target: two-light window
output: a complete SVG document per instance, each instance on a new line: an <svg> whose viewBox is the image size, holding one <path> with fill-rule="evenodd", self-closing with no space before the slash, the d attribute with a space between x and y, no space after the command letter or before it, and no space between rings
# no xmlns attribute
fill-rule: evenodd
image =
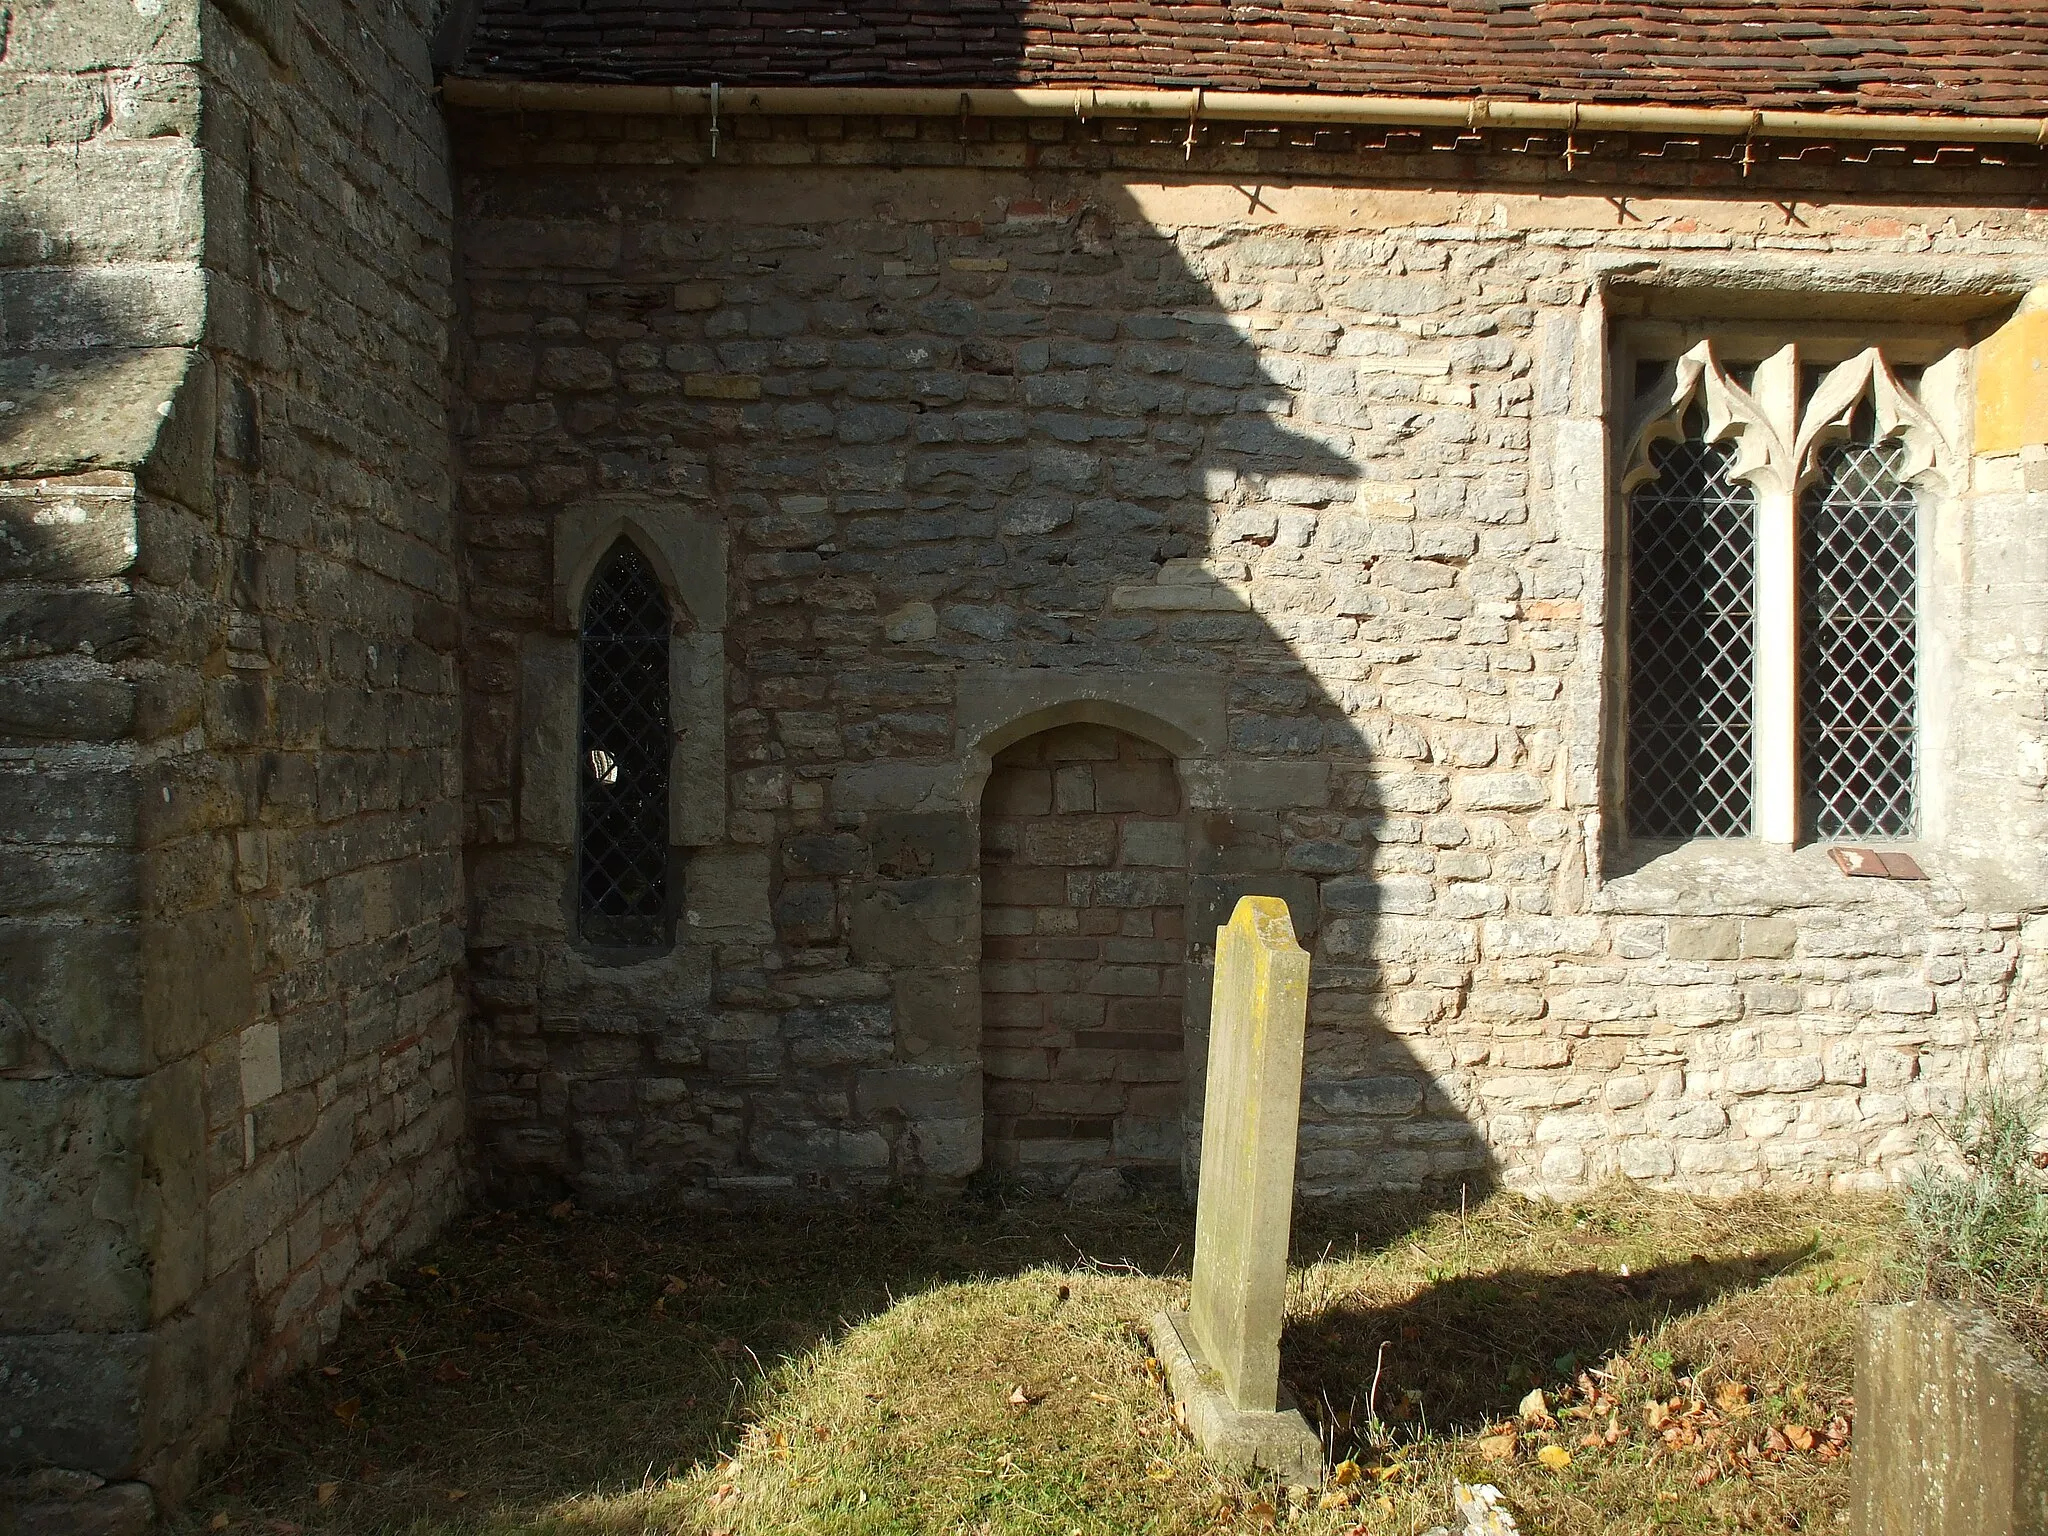
<svg viewBox="0 0 2048 1536"><path fill-rule="evenodd" d="M1923 387L1954 389L1955 356L1931 368L1893 363L1875 346L1832 361L1813 361L1789 344L1749 360L1702 340L1673 359L1640 363L1623 479L1625 713L1620 777L1629 834L1647 840L1756 837L1781 844L1808 838L1910 838L1920 830L1920 496L1948 440L1919 397Z"/></svg>

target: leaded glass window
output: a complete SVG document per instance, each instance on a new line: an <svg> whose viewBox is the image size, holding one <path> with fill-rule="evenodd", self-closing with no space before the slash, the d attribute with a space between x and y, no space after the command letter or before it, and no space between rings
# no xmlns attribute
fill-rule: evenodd
<svg viewBox="0 0 2048 1536"><path fill-rule="evenodd" d="M1918 705L1917 500L1900 475L1905 447L1896 437L1874 442L1868 410L1859 412L1850 439L1824 449L1800 506L1801 707L1800 764L1802 820L1814 837L1911 836L1916 829L1916 742Z"/></svg>
<svg viewBox="0 0 2048 1536"><path fill-rule="evenodd" d="M1754 771L1755 569L1755 492L1731 474L1732 450L1704 440L1704 424L1692 413L1681 439L1662 441L1650 449L1653 477L1636 487L1629 498L1628 711L1626 806L1631 833L1648 838L1734 837L1751 830Z"/></svg>
<svg viewBox="0 0 2048 1536"><path fill-rule="evenodd" d="M666 942L668 921L669 795L671 732L669 653L671 619L665 592L646 558L630 541L621 538L603 558L585 598L580 627L580 673L578 889L581 933L587 941L604 945L649 946Z"/></svg>

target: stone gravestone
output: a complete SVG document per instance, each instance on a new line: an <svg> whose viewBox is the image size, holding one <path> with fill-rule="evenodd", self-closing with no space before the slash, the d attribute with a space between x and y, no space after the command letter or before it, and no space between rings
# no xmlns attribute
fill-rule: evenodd
<svg viewBox="0 0 2048 1536"><path fill-rule="evenodd" d="M1919 1301L1864 1309L1858 1342L1855 1375L1856 1418L1849 1517L1850 1536L2048 1536L2048 1372L1989 1314L1947 1303Z"/></svg>
<svg viewBox="0 0 2048 1536"><path fill-rule="evenodd" d="M1198 1443L1212 1459L1226 1466L1264 1468L1295 1482L1321 1479L1322 1445L1279 1384L1279 1346L1285 1297L1301 1091L1309 958L1296 942L1287 905L1277 897L1245 896L1217 935L1191 1306L1187 1312L1163 1312L1154 1319L1154 1346Z"/></svg>

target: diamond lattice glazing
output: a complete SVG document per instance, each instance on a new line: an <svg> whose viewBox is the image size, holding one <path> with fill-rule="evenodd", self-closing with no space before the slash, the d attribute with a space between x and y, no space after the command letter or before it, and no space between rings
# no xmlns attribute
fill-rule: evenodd
<svg viewBox="0 0 2048 1536"><path fill-rule="evenodd" d="M1916 826L1917 639L1917 512L1915 494L1898 476L1902 443L1851 441L1826 450L1801 505L1801 800L1805 827L1815 837L1910 836Z"/></svg>
<svg viewBox="0 0 2048 1536"><path fill-rule="evenodd" d="M1632 492L1629 505L1627 808L1630 833L1647 838L1734 837L1751 832L1753 792L1755 501L1752 489L1730 475L1733 450L1692 437L1652 448L1655 477Z"/></svg>
<svg viewBox="0 0 2048 1536"><path fill-rule="evenodd" d="M669 611L664 592L644 556L623 539L606 556L591 585L582 616L579 781L579 905L583 937L595 943L638 946L662 943L667 909L668 801L671 736L669 702Z"/></svg>

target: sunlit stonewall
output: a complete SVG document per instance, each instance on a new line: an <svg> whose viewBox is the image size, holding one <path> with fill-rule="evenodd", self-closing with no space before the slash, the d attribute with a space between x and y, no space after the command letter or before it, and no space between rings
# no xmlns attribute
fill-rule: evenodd
<svg viewBox="0 0 2048 1536"><path fill-rule="evenodd" d="M1279 1382L1279 1346L1286 1289L1310 960L1297 942L1287 904L1274 896L1244 896L1218 934L1203 1129L1192 1301L1188 1312L1161 1312L1153 1322L1154 1344L1193 1434L1210 1459L1227 1466L1266 1468L1297 1482L1321 1478L1323 1448Z"/></svg>

